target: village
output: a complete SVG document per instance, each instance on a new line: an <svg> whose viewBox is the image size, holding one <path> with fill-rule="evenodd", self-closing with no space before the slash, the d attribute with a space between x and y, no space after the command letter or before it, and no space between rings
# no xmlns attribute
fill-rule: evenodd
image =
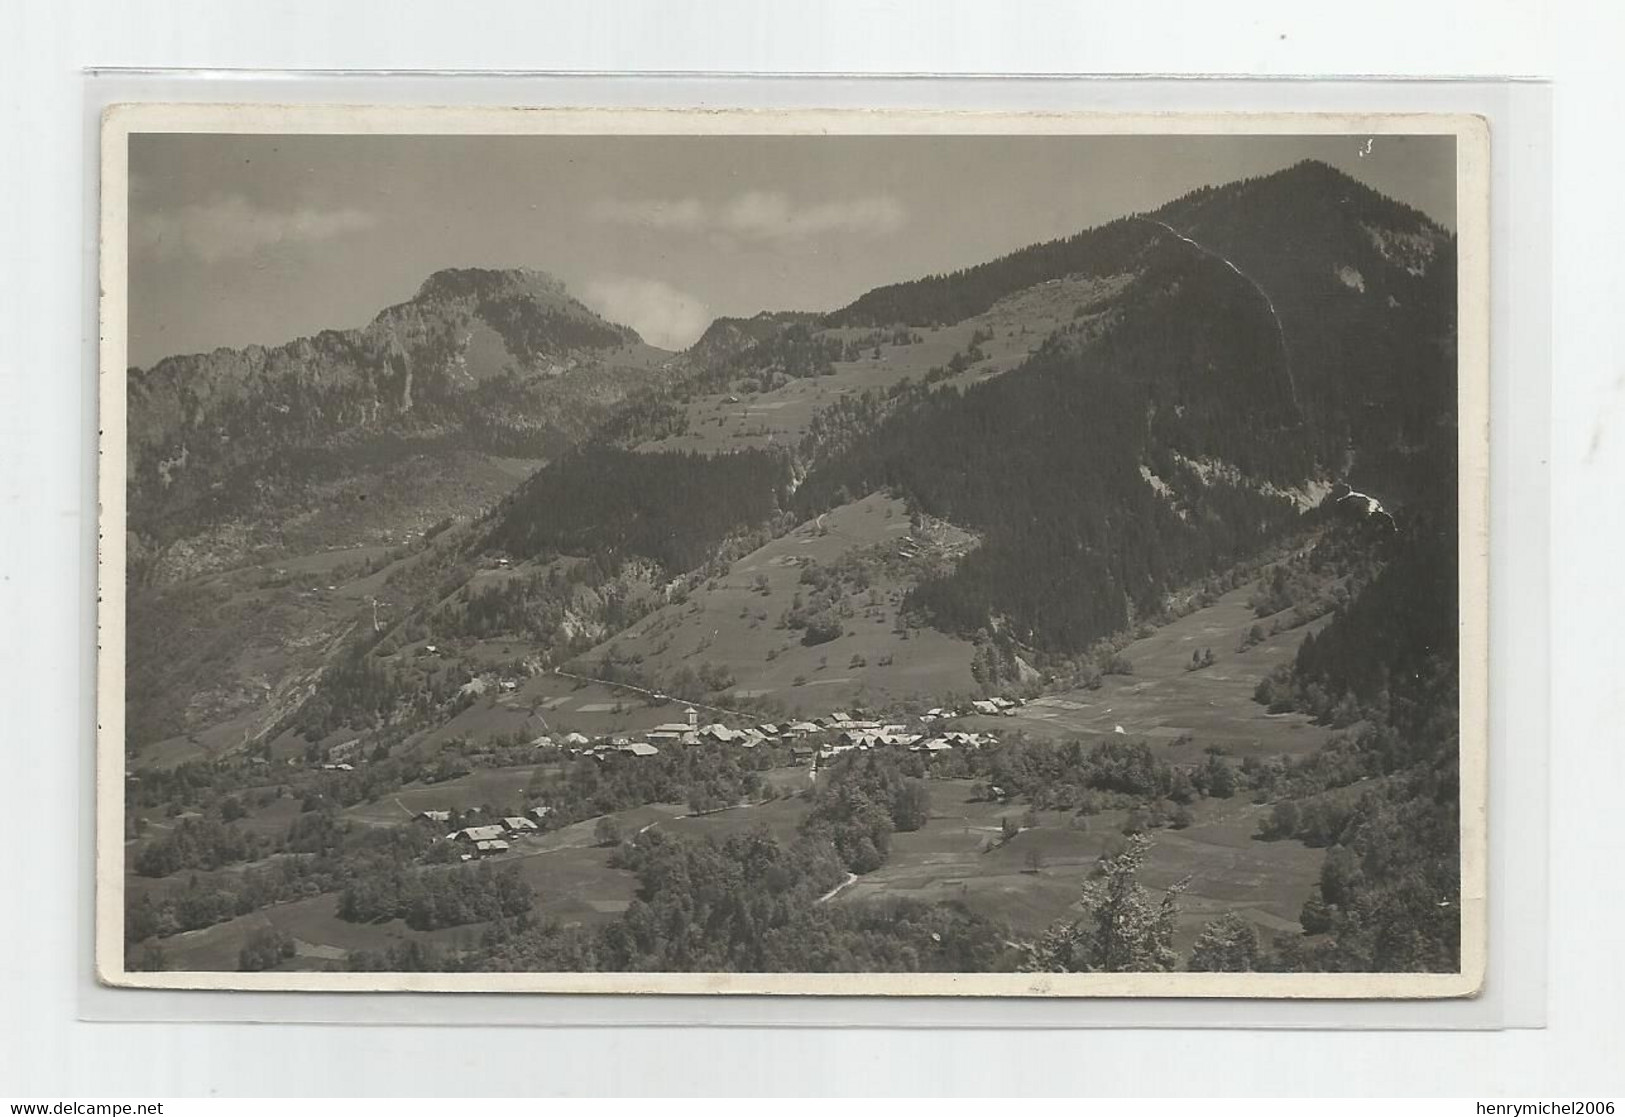
<svg viewBox="0 0 1625 1117"><path fill-rule="evenodd" d="M539 736L529 742L531 748L607 762L614 758L646 758L659 755L662 748L679 748L713 744L749 749L772 745L788 745L794 763L810 765L810 775L816 780L819 763L849 752L897 748L929 757L958 748L975 748L998 743L997 734L944 729L942 724L971 713L989 716L1010 716L1022 704L1016 699L997 697L970 702L968 710L935 707L909 723L856 718L841 710L809 720L758 724L736 729L718 721L700 725L699 711L691 705L684 711L687 721L663 723L641 734L641 740L615 735L594 740L578 732ZM496 822L464 827L444 836L463 847L462 861L511 852L515 840L538 833L553 808L542 805L529 808L523 815L499 818ZM425 809L416 816L423 822L445 824L454 816L450 810ZM343 761L323 763L323 769L350 771L354 765Z"/></svg>

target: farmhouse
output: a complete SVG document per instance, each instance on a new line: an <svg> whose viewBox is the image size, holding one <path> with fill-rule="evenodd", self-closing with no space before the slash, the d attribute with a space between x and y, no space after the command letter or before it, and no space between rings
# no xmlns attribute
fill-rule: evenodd
<svg viewBox="0 0 1625 1117"><path fill-rule="evenodd" d="M528 743L532 749L552 749L558 747L554 739L548 735L540 735Z"/></svg>
<svg viewBox="0 0 1625 1117"><path fill-rule="evenodd" d="M822 731L822 727L816 723L805 721L790 724L784 729L785 736L802 737Z"/></svg>
<svg viewBox="0 0 1625 1117"><path fill-rule="evenodd" d="M450 810L425 810L420 812L418 818L433 822L444 823L449 821L451 814Z"/></svg>
<svg viewBox="0 0 1625 1117"><path fill-rule="evenodd" d="M553 807L545 805L539 805L531 808L527 811L527 815L539 822L552 812Z"/></svg>
<svg viewBox="0 0 1625 1117"><path fill-rule="evenodd" d="M504 836L505 832L502 826L493 824L465 828L456 832L452 836L454 840L470 843L477 843L501 840Z"/></svg>
<svg viewBox="0 0 1625 1117"><path fill-rule="evenodd" d="M590 743L589 738L577 732L573 732L566 735L563 739L564 744L570 747L579 748L586 746Z"/></svg>
<svg viewBox="0 0 1625 1117"><path fill-rule="evenodd" d="M995 715L999 713L1000 708L991 700L974 700L971 704L974 710L985 715Z"/></svg>
<svg viewBox="0 0 1625 1117"><path fill-rule="evenodd" d="M475 843L475 849L482 855L499 853L509 851L511 847L508 841L499 838L482 840Z"/></svg>
<svg viewBox="0 0 1625 1117"><path fill-rule="evenodd" d="M536 831L538 828L537 823L528 818L513 816L502 817L501 822L509 833L519 833L529 831Z"/></svg>
<svg viewBox="0 0 1625 1117"><path fill-rule="evenodd" d="M619 751L633 756L644 757L658 755L659 749L654 745L642 742L631 742L617 747Z"/></svg>

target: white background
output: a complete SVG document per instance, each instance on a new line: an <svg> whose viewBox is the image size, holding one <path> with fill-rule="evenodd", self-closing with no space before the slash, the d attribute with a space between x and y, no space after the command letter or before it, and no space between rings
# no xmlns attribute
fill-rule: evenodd
<svg viewBox="0 0 1625 1117"><path fill-rule="evenodd" d="M1622 1092L1620 1007L1625 999L1617 790L1622 785L1618 563L1622 515L1613 485L1625 454L1625 365L1617 325L1625 295L1619 272L1620 61L1625 25L1617 5L1368 0L1325 15L1299 0L1290 3L976 4L513 3L87 2L15 1L0 7L0 621L0 788L8 807L0 929L0 1096L64 1097L388 1093L900 1092L1005 1093L1365 1093L1583 1096ZM94 391L87 372L86 284L95 256L86 228L85 68L99 66L848 73L1054 73L1506 75L1555 78L1555 234L1538 224L1514 229L1517 238L1554 238L1554 359L1550 408L1551 726L1525 728L1513 748L1550 749L1550 899L1531 886L1530 910L1549 908L1545 1028L1484 1032L1245 1032L638 1028L469 1028L87 1022L79 1019L85 957L80 888L88 861L81 822L91 726L94 508ZM1546 399L1511 400L1520 445L1545 440ZM1538 606L1492 633L1497 645L1544 646ZM1541 321L1544 286L1537 276L1526 299L1511 291L1508 312ZM1541 540L1545 524L1495 519L1491 532ZM1526 685L1546 686L1536 655ZM1539 605L1547 589L1530 584L1524 596Z"/></svg>

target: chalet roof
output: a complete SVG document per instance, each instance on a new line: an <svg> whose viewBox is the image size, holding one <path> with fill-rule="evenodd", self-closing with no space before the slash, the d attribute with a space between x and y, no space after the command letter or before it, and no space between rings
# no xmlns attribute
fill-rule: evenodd
<svg viewBox="0 0 1625 1117"><path fill-rule="evenodd" d="M505 832L503 826L494 824L464 828L457 832L457 836L469 841L481 842L501 839Z"/></svg>
<svg viewBox="0 0 1625 1117"><path fill-rule="evenodd" d="M501 821L508 830L532 830L537 829L536 823L530 819L516 816L505 816Z"/></svg>
<svg viewBox="0 0 1625 1117"><path fill-rule="evenodd" d="M636 756L649 756L658 755L659 749L653 745L643 742L632 742L622 746L621 750Z"/></svg>

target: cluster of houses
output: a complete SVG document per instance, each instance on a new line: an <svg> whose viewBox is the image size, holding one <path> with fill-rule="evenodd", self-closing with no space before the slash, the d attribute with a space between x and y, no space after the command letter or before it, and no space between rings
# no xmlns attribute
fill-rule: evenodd
<svg viewBox="0 0 1625 1117"><path fill-rule="evenodd" d="M464 861L510 851L513 840L539 831L541 822L553 808L546 806L531 807L523 816L506 816L493 823L466 827L447 834L445 839L466 847L461 856ZM431 809L419 812L418 817L428 823L445 824L451 820L452 811Z"/></svg>
<svg viewBox="0 0 1625 1117"><path fill-rule="evenodd" d="M734 728L719 722L701 725L697 709L686 709L687 721L661 724L643 734L642 741L619 736L593 741L579 732L556 738L544 735L531 741L532 748L560 748L574 755L590 755L601 760L617 754L644 757L658 755L662 746L685 746L716 742L751 749L766 744L790 744L797 760L826 759L847 751L892 747L933 754L959 747L974 748L997 740L992 734L971 732L932 732L933 723L964 716L960 711L935 707L919 718L919 727L853 717L839 711L811 719ZM971 703L973 712L999 714L1013 712L1018 703L1002 698Z"/></svg>
<svg viewBox="0 0 1625 1117"><path fill-rule="evenodd" d="M662 747L717 743L752 749L767 744L790 744L796 760L826 759L854 749L903 748L932 755L959 747L975 748L998 739L990 733L942 731L934 724L972 714L1012 716L1022 702L1002 697L971 701L966 709L935 707L914 719L916 725L856 718L840 710L811 719L734 728L719 722L701 725L696 708L685 709L687 721L662 723L642 734L642 740L617 735L596 740L578 732L539 736L528 742L533 750L561 750L573 755L588 755L602 761L616 755L644 758L659 755ZM353 740L330 749L320 769L350 773L361 756L361 741Z"/></svg>
<svg viewBox="0 0 1625 1117"><path fill-rule="evenodd" d="M809 720L758 724L740 730L720 723L700 724L697 709L686 709L687 721L662 724L644 734L645 740L611 737L595 741L581 733L539 736L529 743L536 749L557 749L602 760L616 754L637 757L658 756L662 745L681 746L713 742L753 749L764 744L789 743L796 760L828 759L853 750L896 748L932 755L958 748L976 748L997 742L997 736L983 732L944 730L934 724L973 713L995 715L1012 713L1020 703L1004 698L973 701L967 711L933 707L918 719L918 726L857 718L838 711ZM488 824L468 826L446 834L446 839L464 847L463 861L509 852L515 839L537 832L552 808L535 805L522 816L505 817ZM441 826L450 822L453 811L432 809L417 813L420 820ZM326 768L351 768L348 763L322 765Z"/></svg>

